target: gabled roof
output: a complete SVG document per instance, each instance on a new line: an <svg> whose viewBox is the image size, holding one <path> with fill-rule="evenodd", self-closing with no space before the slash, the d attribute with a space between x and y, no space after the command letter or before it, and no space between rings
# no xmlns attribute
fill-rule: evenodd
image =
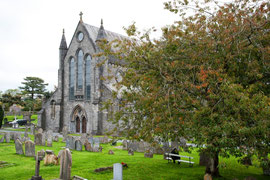
<svg viewBox="0 0 270 180"><path fill-rule="evenodd" d="M96 41L96 40L98 36L98 32L100 28L87 24L84 23L84 25L89 34L90 38L94 41ZM127 37L114 32L108 31L109 30L104 30L105 35L106 33L106 38L109 42L110 41L117 39L122 40L127 39Z"/></svg>

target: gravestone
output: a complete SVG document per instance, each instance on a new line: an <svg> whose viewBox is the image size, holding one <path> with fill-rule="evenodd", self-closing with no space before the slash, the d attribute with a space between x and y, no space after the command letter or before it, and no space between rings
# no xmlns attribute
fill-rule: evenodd
<svg viewBox="0 0 270 180"><path fill-rule="evenodd" d="M109 141L108 136L105 136L101 138L101 142L99 143L105 144L109 143Z"/></svg>
<svg viewBox="0 0 270 180"><path fill-rule="evenodd" d="M88 134L84 133L82 134L81 135L80 140L81 142L85 142L86 138L87 140L87 135Z"/></svg>
<svg viewBox="0 0 270 180"><path fill-rule="evenodd" d="M52 147L52 136L48 136L47 142L47 146L50 147Z"/></svg>
<svg viewBox="0 0 270 180"><path fill-rule="evenodd" d="M15 142L18 138L21 142L21 134L19 133L14 133L14 140Z"/></svg>
<svg viewBox="0 0 270 180"><path fill-rule="evenodd" d="M41 128L39 128L38 131L38 133L43 133L43 129Z"/></svg>
<svg viewBox="0 0 270 180"><path fill-rule="evenodd" d="M18 139L16 140L15 141L15 145L16 153L19 154L24 154L23 150L23 146L20 140Z"/></svg>
<svg viewBox="0 0 270 180"><path fill-rule="evenodd" d="M141 141L138 143L138 147L136 151L139 152L145 152L145 143Z"/></svg>
<svg viewBox="0 0 270 180"><path fill-rule="evenodd" d="M24 137L28 137L28 126L25 126L25 128Z"/></svg>
<svg viewBox="0 0 270 180"><path fill-rule="evenodd" d="M80 151L82 151L82 142L80 140L76 140L75 143L75 150Z"/></svg>
<svg viewBox="0 0 270 180"><path fill-rule="evenodd" d="M131 147L128 151L128 154L133 156L134 154L133 148L132 150Z"/></svg>
<svg viewBox="0 0 270 180"><path fill-rule="evenodd" d="M84 144L85 148L85 150L91 152L92 150L91 143L87 142L89 141L87 139Z"/></svg>
<svg viewBox="0 0 270 180"><path fill-rule="evenodd" d="M57 135L53 137L53 141L56 142L60 141L59 140L59 136Z"/></svg>
<svg viewBox="0 0 270 180"><path fill-rule="evenodd" d="M150 152L146 152L144 155L144 157L149 158L153 158L153 153L149 151Z"/></svg>
<svg viewBox="0 0 270 180"><path fill-rule="evenodd" d="M43 138L44 140L43 135L42 133L38 133L36 134L35 135L35 145L43 145Z"/></svg>
<svg viewBox="0 0 270 180"><path fill-rule="evenodd" d="M154 149L155 154L159 154L160 155L164 154L164 150L158 145L155 149L155 151Z"/></svg>
<svg viewBox="0 0 270 180"><path fill-rule="evenodd" d="M179 143L176 141L172 141L171 144L171 148L173 149L176 148L179 152Z"/></svg>
<svg viewBox="0 0 270 180"><path fill-rule="evenodd" d="M72 157L69 149L67 148L63 150L60 157L60 177L58 178L65 180L69 180L71 176L71 171L72 161Z"/></svg>
<svg viewBox="0 0 270 180"><path fill-rule="evenodd" d="M4 141L4 136L2 136L1 140L0 138L0 143L3 143Z"/></svg>
<svg viewBox="0 0 270 180"><path fill-rule="evenodd" d="M114 155L114 152L111 150L109 150L108 154L110 155Z"/></svg>
<svg viewBox="0 0 270 180"><path fill-rule="evenodd" d="M94 146L94 141L93 137L89 137L88 140L92 147Z"/></svg>
<svg viewBox="0 0 270 180"><path fill-rule="evenodd" d="M69 148L70 149L71 136L68 136L65 141L66 143L66 148Z"/></svg>
<svg viewBox="0 0 270 180"><path fill-rule="evenodd" d="M70 140L71 138L70 143L70 149L74 150L75 148L75 144L76 138L72 136L71 136Z"/></svg>
<svg viewBox="0 0 270 180"><path fill-rule="evenodd" d="M30 129L32 134L34 135L35 133L35 125L31 124Z"/></svg>
<svg viewBox="0 0 270 180"><path fill-rule="evenodd" d="M123 150L127 150L127 140L123 140L122 144L122 148Z"/></svg>
<svg viewBox="0 0 270 180"><path fill-rule="evenodd" d="M118 163L115 163L113 166L113 180L122 180L123 179L122 172L122 164Z"/></svg>
<svg viewBox="0 0 270 180"><path fill-rule="evenodd" d="M42 133L42 140L41 138L42 142L42 146L45 146L46 144L46 138L44 133Z"/></svg>
<svg viewBox="0 0 270 180"><path fill-rule="evenodd" d="M62 142L65 142L68 134L68 130L67 126L64 126L62 130L62 133L63 137Z"/></svg>
<svg viewBox="0 0 270 180"><path fill-rule="evenodd" d="M36 161L35 174L36 175L32 176L31 180L42 180L42 178L43 177L39 176L40 162L42 159L43 161L44 156L43 152L37 152L37 155L35 157Z"/></svg>
<svg viewBox="0 0 270 180"><path fill-rule="evenodd" d="M102 152L103 148L102 146L99 146L99 152Z"/></svg>
<svg viewBox="0 0 270 180"><path fill-rule="evenodd" d="M94 145L99 147L100 141L101 140L97 137L95 137L93 138L94 144Z"/></svg>
<svg viewBox="0 0 270 180"><path fill-rule="evenodd" d="M5 134L5 139L6 143L9 143L10 141L10 134L11 133L7 132Z"/></svg>
<svg viewBox="0 0 270 180"><path fill-rule="evenodd" d="M27 156L34 157L35 155L35 145L33 141L29 140L30 141L26 141L25 144L25 156Z"/></svg>

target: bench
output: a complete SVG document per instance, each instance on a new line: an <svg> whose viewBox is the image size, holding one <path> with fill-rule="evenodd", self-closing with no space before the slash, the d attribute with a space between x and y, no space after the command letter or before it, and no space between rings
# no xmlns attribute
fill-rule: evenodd
<svg viewBox="0 0 270 180"><path fill-rule="evenodd" d="M195 163L190 160L194 158L192 157L180 155L169 153L165 153L165 157L167 157L164 159L168 160L168 163L172 161L173 160L172 157L174 156L175 157L179 157L180 159L181 160L177 160L175 161L179 162L179 165L182 161L183 163L187 163L191 166L193 166L193 164ZM183 160L180 158L185 158L189 160Z"/></svg>

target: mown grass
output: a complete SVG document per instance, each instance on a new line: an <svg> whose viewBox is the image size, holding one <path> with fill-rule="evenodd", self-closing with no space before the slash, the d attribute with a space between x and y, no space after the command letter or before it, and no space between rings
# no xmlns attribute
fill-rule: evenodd
<svg viewBox="0 0 270 180"><path fill-rule="evenodd" d="M172 179L191 180L203 179L205 167L199 166L199 157L197 152L193 151L191 154L187 153L181 153L179 154L193 156L194 158L195 164L192 168L187 164L181 164L181 165L170 163L163 159L163 155L154 155L154 158L145 158L143 153L134 153L134 156L129 156L127 151L122 150L108 144L102 144L103 148L104 148L102 153L82 151L82 152L72 150L72 176L77 175L88 179L101 180L113 179L113 171L107 171L99 173L93 172L97 168L111 166L115 163L119 163L123 162L127 163L129 167L123 170L123 177L127 180L142 180L147 179L168 180ZM17 155L15 152L15 146L13 142L9 143L0 143L0 161L6 161L10 163L14 163L17 165L1 168L0 169L0 180L22 180L29 179L34 175L35 169L35 161L33 157L26 157L23 155ZM269 177L262 175L262 169L258 167L258 162L255 161L255 166L247 167L238 163L236 158L232 157L228 159L221 158L220 162L223 166L219 169L222 177L216 179L225 180L230 180L234 178L241 180L248 176L252 176L259 180L269 179ZM47 180L58 178L59 174L60 166L44 166L42 160L40 170L40 175ZM36 151L49 149L54 151L56 155L65 145L65 143L59 142L58 143L54 142L52 147L36 146ZM111 148L114 151L115 155L109 155L108 152ZM34 137L30 135L32 141Z"/></svg>

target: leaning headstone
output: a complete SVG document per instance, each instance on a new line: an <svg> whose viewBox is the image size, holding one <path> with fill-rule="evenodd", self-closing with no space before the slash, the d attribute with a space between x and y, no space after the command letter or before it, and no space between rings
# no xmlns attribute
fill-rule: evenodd
<svg viewBox="0 0 270 180"><path fill-rule="evenodd" d="M115 163L113 166L113 180L122 180L123 179L122 172L122 164L118 163Z"/></svg>
<svg viewBox="0 0 270 180"><path fill-rule="evenodd" d="M35 135L35 144L38 145L43 145L43 138L44 140L43 135L42 133L38 133L36 134Z"/></svg>
<svg viewBox="0 0 270 180"><path fill-rule="evenodd" d="M63 150L60 157L60 177L58 178L65 180L69 180L71 176L71 171L72 161L72 157L69 149L67 148Z"/></svg>
<svg viewBox="0 0 270 180"><path fill-rule="evenodd" d="M42 141L42 146L45 146L46 144L46 139L45 134L42 134L42 138L41 141L42 139L41 143Z"/></svg>
<svg viewBox="0 0 270 180"><path fill-rule="evenodd" d="M72 136L71 135L70 142L70 149L74 150L75 148L75 144L76 138Z"/></svg>
<svg viewBox="0 0 270 180"><path fill-rule="evenodd" d="M35 155L35 146L34 142L30 140L31 141L26 141L25 144L25 156L27 156L34 157Z"/></svg>
<svg viewBox="0 0 270 180"><path fill-rule="evenodd" d="M48 147L52 147L52 136L49 135L47 139L47 145Z"/></svg>
<svg viewBox="0 0 270 180"><path fill-rule="evenodd" d="M134 155L134 151L130 148L128 151L128 154L133 156Z"/></svg>
<svg viewBox="0 0 270 180"><path fill-rule="evenodd" d="M91 144L87 141L89 140L86 140L84 144L85 148L85 150L91 152L92 150Z"/></svg>
<svg viewBox="0 0 270 180"><path fill-rule="evenodd" d="M80 151L82 151L82 142L80 140L76 140L75 143L75 150Z"/></svg>
<svg viewBox="0 0 270 180"><path fill-rule="evenodd" d="M9 143L10 141L10 134L11 133L7 132L5 134L5 139L6 143Z"/></svg>
<svg viewBox="0 0 270 180"><path fill-rule="evenodd" d="M16 140L15 141L15 146L17 155L18 154L24 154L23 150L23 146L20 140L18 139Z"/></svg>

